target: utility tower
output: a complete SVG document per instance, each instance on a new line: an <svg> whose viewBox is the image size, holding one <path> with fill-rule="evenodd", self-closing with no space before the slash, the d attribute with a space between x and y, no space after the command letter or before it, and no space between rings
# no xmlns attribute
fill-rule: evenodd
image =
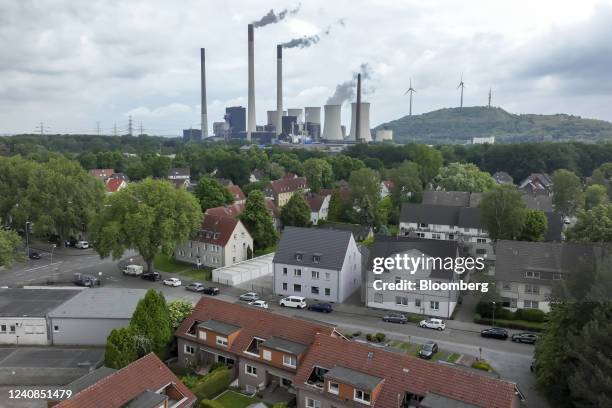
<svg viewBox="0 0 612 408"><path fill-rule="evenodd" d="M47 127L45 127L44 123L41 121L37 127L35 128L38 133L42 136L44 136L45 132L50 129Z"/></svg>
<svg viewBox="0 0 612 408"><path fill-rule="evenodd" d="M117 136L117 125L115 121L114 126L114 130L113 132L114 136Z"/></svg>
<svg viewBox="0 0 612 408"><path fill-rule="evenodd" d="M491 100L492 94L492 90L490 87L488 95L488 107L490 110L491 106Z"/></svg>
<svg viewBox="0 0 612 408"><path fill-rule="evenodd" d="M100 122L98 121L97 120L96 127L96 131L98 136L102 135L101 134Z"/></svg>
<svg viewBox="0 0 612 408"><path fill-rule="evenodd" d="M141 121L140 123L139 130L140 130L139 135L143 135L144 133L143 129L143 125Z"/></svg>
<svg viewBox="0 0 612 408"><path fill-rule="evenodd" d="M410 84L409 89L405 92L404 96L405 95L409 93L409 116L412 116L412 111L413 93L415 93L416 92L414 88L412 87L411 78L410 80Z"/></svg>
<svg viewBox="0 0 612 408"><path fill-rule="evenodd" d="M129 117L128 124L128 134L129 136L133 136L133 122L131 114Z"/></svg>

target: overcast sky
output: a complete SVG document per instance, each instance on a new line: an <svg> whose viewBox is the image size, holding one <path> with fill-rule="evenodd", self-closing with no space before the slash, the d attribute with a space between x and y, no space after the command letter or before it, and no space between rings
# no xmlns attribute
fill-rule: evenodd
<svg viewBox="0 0 612 408"><path fill-rule="evenodd" d="M222 119L225 106L246 105L247 69L247 24L259 19L273 9L275 14L300 7L277 23L255 29L257 122L265 125L267 111L275 108L276 44L305 36L319 36L319 42L308 47L284 50L284 107L323 106L338 84L349 81L363 63L370 66L370 78L365 84L365 100L371 102L371 126L408 114L408 97L403 96L411 77L415 90L413 110L416 114L459 104L458 82L462 73L465 84L464 105L486 105L489 87L493 87L493 104L514 113L567 113L612 121L612 1L512 0L451 1L349 0L319 1L301 0L282 1L152 0L2 0L0 10L0 133L33 132L41 120L50 133L95 132L97 120L105 133L112 133L113 124L125 132L129 115L150 134L178 135L182 128L199 127L200 102L199 47L206 47L209 126ZM348 125L349 111L345 106L342 122Z"/></svg>

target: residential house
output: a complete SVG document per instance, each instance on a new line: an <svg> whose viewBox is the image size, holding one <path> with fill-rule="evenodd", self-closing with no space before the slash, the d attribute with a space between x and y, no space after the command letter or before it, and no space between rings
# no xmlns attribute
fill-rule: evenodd
<svg viewBox="0 0 612 408"><path fill-rule="evenodd" d="M178 178L176 179L169 179L168 181L175 186L175 188L179 189L183 189L187 190L191 188L191 184L189 180L190 179L182 179Z"/></svg>
<svg viewBox="0 0 612 408"><path fill-rule="evenodd" d="M275 204L280 208L286 204L294 193L299 192L306 193L310 191L306 178L294 176L296 177L287 177L277 180L271 181L264 190L264 195L273 199Z"/></svg>
<svg viewBox="0 0 612 408"><path fill-rule="evenodd" d="M603 246L594 244L557 243L509 241L502 240L497 242L495 250L496 254L496 263L494 273L497 288L504 306L513 310L520 309L538 309L547 313L550 309L548 298L555 284L565 279L571 274L579 274L586 270L596 267L598 261L611 252L610 246Z"/></svg>
<svg viewBox="0 0 612 408"><path fill-rule="evenodd" d="M51 335L48 322L48 314L55 308L78 294L80 289L54 289L2 288L0 292L0 345L51 345Z"/></svg>
<svg viewBox="0 0 612 408"><path fill-rule="evenodd" d="M273 260L273 292L282 296L295 295L328 302L342 302L361 286L362 278L362 253L350 232L330 229L322 229L286 227L283 232Z"/></svg>
<svg viewBox="0 0 612 408"><path fill-rule="evenodd" d="M334 229L343 231L347 231L351 232L354 238L357 242L361 242L374 236L373 227L359 224L354 224L335 222L329 222L324 224L319 225L318 227L324 229Z"/></svg>
<svg viewBox="0 0 612 408"><path fill-rule="evenodd" d="M533 173L530 175L519 184L519 189L527 194L544 195L552 195L552 189L553 185L552 178L548 174L544 173Z"/></svg>
<svg viewBox="0 0 612 408"><path fill-rule="evenodd" d="M189 181L190 177L190 168L171 168L168 173L167 178L169 180L185 180Z"/></svg>
<svg viewBox="0 0 612 408"><path fill-rule="evenodd" d="M380 198L382 199L392 194L392 192L394 185L393 181L389 180L382 180L380 184Z"/></svg>
<svg viewBox="0 0 612 408"><path fill-rule="evenodd" d="M80 291L77 295L64 302L48 313L48 319L52 345L61 345L101 346L106 344L107 337L113 329L128 326L138 303L146 294L146 289L114 288L94 288Z"/></svg>
<svg viewBox="0 0 612 408"><path fill-rule="evenodd" d="M330 195L323 195L312 193L306 193L304 196L306 203L309 205L311 214L310 218L312 225L318 225L319 220L327 220L328 217L329 205L331 197Z"/></svg>
<svg viewBox="0 0 612 408"><path fill-rule="evenodd" d="M513 177L508 174L507 172L501 171L496 171L492 176L496 182L497 184L502 185L506 184L511 185L515 184L514 183Z"/></svg>
<svg viewBox="0 0 612 408"><path fill-rule="evenodd" d="M245 306L203 297L196 305L191 315L186 318L176 332L178 347L178 361L181 365L206 368L216 363L222 363L232 367L240 388L248 392L262 391L268 388L284 390L287 394L288 399L295 394L294 379L297 371L317 333L323 336L340 336L333 326L280 315Z"/></svg>
<svg viewBox="0 0 612 408"><path fill-rule="evenodd" d="M206 210L206 214L228 217L237 218L244 210L246 201L243 203L237 203L230 205L221 206L212 208ZM276 229L280 229L282 225L280 218L280 211L271 198L266 198L265 200L266 206L272 218L272 222Z"/></svg>
<svg viewBox="0 0 612 408"><path fill-rule="evenodd" d="M421 264L418 270L414 271L405 269L386 269L382 274L374 274L373 269L374 258L385 258L406 255L411 258L424 258L454 259L467 256L458 245L456 241L449 241L429 240L405 237L395 237L376 235L374 243L370 250L369 260L363 276L364 282L363 292L366 306L377 309L392 310L408 313L447 318L451 316L456 306L460 292L455 290L418 290L402 291L376 290L374 280L386 283L396 283L404 281L411 281L417 283L422 280L429 280L434 282L443 283L457 282L461 280L468 281L471 270L467 270L459 274L445 268L439 263Z"/></svg>
<svg viewBox="0 0 612 408"><path fill-rule="evenodd" d="M500 408L519 408L523 397L515 383L503 380L443 364L428 362L405 353L393 352L329 336L317 334L310 350L300 365L296 374L294 385L297 390L297 408L354 408L358 407L403 408L415 407L428 408L469 408L473 407Z"/></svg>
<svg viewBox="0 0 612 408"><path fill-rule="evenodd" d="M65 387L72 391L72 396L68 399L61 401L48 400L48 406L58 408L73 408L94 407L117 408L129 407L148 408L187 408L195 406L197 398L159 358L154 353L150 353L121 369L117 370L104 367L88 374Z"/></svg>
<svg viewBox="0 0 612 408"><path fill-rule="evenodd" d="M105 181L106 191L107 189L107 194L109 194L114 193L123 189L127 187L127 182L124 178L120 177L111 177Z"/></svg>
<svg viewBox="0 0 612 408"><path fill-rule="evenodd" d="M109 178L115 173L114 169L106 168L108 169L93 169L89 170L89 173L93 176L104 182Z"/></svg>
<svg viewBox="0 0 612 408"><path fill-rule="evenodd" d="M251 183L260 181L266 178L266 173L262 170L258 169L254 169L249 176L249 182L251 182Z"/></svg>
<svg viewBox="0 0 612 408"><path fill-rule="evenodd" d="M222 185L226 187L228 187L233 185L235 184L231 181L233 180L222 178L216 178L216 182L217 181Z"/></svg>
<svg viewBox="0 0 612 408"><path fill-rule="evenodd" d="M253 239L242 222L237 218L205 214L199 231L185 243L176 245L175 258L180 261L213 268L231 265L245 260L252 256L253 246Z"/></svg>
<svg viewBox="0 0 612 408"><path fill-rule="evenodd" d="M235 185L231 185L225 188L227 188L227 189L233 197L234 199L234 203L238 204L245 203L246 201L246 197L244 193L240 188L239 186Z"/></svg>

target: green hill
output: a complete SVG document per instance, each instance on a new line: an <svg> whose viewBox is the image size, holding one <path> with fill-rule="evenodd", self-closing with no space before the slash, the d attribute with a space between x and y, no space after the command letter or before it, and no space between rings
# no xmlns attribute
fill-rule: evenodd
<svg viewBox="0 0 612 408"><path fill-rule="evenodd" d="M474 107L446 108L419 115L407 116L380 125L375 129L392 129L394 133L394 140L399 143L418 142L431 144L454 143L467 143L474 137L482 137L495 136L497 142L558 141L585 141L592 142L612 139L612 123L600 120L586 119L576 116L562 114L548 115L526 114L512 114L500 108Z"/></svg>

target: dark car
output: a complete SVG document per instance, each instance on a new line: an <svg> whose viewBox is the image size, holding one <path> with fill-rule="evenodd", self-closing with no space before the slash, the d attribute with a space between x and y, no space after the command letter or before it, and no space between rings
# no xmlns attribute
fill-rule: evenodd
<svg viewBox="0 0 612 408"><path fill-rule="evenodd" d="M506 329L500 328L492 327L494 328L485 329L481 331L481 335L482 337L493 338L502 340L506 340L508 337L508 333Z"/></svg>
<svg viewBox="0 0 612 408"><path fill-rule="evenodd" d="M204 288L204 286L203 284L198 282L194 282L186 286L185 289L189 291L198 292L203 292Z"/></svg>
<svg viewBox="0 0 612 408"><path fill-rule="evenodd" d="M41 258L39 253L37 252L30 252L29 254L29 258L35 260L39 259Z"/></svg>
<svg viewBox="0 0 612 408"><path fill-rule="evenodd" d="M538 337L536 334L532 333L518 333L512 335L511 340L514 342L533 344L537 341Z"/></svg>
<svg viewBox="0 0 612 408"><path fill-rule="evenodd" d="M438 352L438 344L432 341L428 341L428 342L422 345L420 349L418 354L420 358L426 359L430 359L432 358L434 354Z"/></svg>
<svg viewBox="0 0 612 408"><path fill-rule="evenodd" d="M206 287L201 291L203 295L204 294L215 296L219 294L220 293L220 289L217 287Z"/></svg>
<svg viewBox="0 0 612 408"><path fill-rule="evenodd" d="M76 246L79 241L73 237L70 238L64 241L65 248L66 247L76 247Z"/></svg>
<svg viewBox="0 0 612 408"><path fill-rule="evenodd" d="M390 314L383 317L382 320L384 322L396 323L401 324L406 324L408 323L408 319L405 315L401 314Z"/></svg>
<svg viewBox="0 0 612 408"><path fill-rule="evenodd" d="M158 281L162 279L161 275L157 272L146 272L148 273L143 273L141 276L142 279L152 281Z"/></svg>
<svg viewBox="0 0 612 408"><path fill-rule="evenodd" d="M317 303L308 306L308 310L318 312L327 313L331 313L333 309L332 310L332 305L328 303Z"/></svg>

